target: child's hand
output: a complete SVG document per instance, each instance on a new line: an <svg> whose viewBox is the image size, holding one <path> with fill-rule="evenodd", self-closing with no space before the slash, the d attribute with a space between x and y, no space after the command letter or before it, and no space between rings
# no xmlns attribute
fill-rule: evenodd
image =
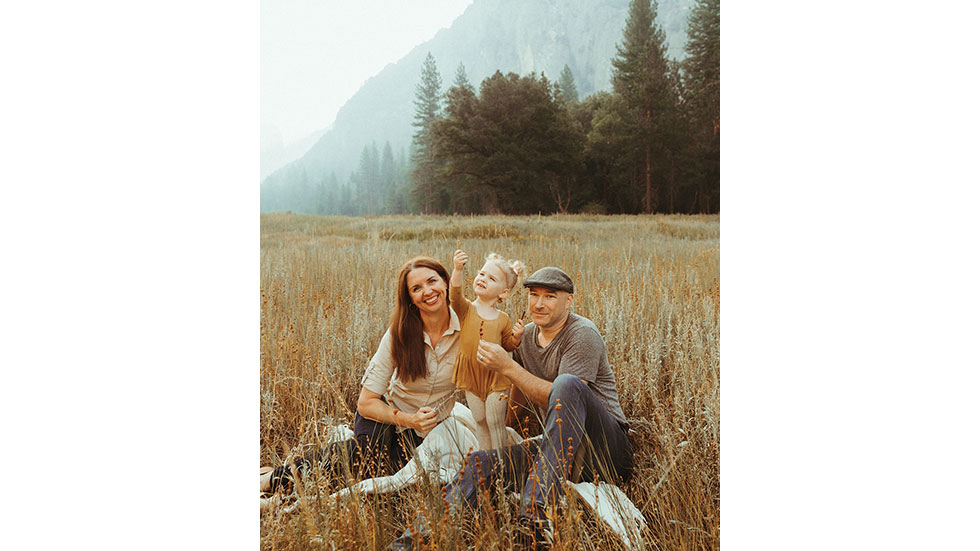
<svg viewBox="0 0 980 551"><path fill-rule="evenodd" d="M519 342L523 336L524 330L524 323L522 320L518 320L513 326L512 331L514 339Z"/></svg>
<svg viewBox="0 0 980 551"><path fill-rule="evenodd" d="M460 250L456 250L453 257L454 269L457 270L462 271L464 267L468 260L468 255L464 251Z"/></svg>

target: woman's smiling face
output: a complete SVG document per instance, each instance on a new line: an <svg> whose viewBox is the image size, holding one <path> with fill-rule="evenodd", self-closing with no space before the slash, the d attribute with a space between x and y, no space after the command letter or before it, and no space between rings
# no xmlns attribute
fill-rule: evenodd
<svg viewBox="0 0 980 551"><path fill-rule="evenodd" d="M421 311L435 313L447 307L446 296L447 284L436 271L425 267L411 269L406 278L407 289L412 302Z"/></svg>

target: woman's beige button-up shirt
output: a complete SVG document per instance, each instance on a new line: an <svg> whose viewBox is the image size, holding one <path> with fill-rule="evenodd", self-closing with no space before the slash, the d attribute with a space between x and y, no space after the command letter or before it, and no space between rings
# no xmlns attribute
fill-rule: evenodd
<svg viewBox="0 0 980 551"><path fill-rule="evenodd" d="M390 329L386 331L379 344L377 351L371 360L361 381L362 386L368 390L384 396L389 403L400 410L413 415L423 406L439 407L437 418L440 422L450 415L456 399L448 399L456 389L452 379L452 370L459 346L460 324L457 314L450 308L450 325L433 349L429 336L423 332L425 345L425 359L428 371L427 376L411 382L405 382L398 378L391 351L392 343L390 335ZM398 430L406 430L403 426Z"/></svg>

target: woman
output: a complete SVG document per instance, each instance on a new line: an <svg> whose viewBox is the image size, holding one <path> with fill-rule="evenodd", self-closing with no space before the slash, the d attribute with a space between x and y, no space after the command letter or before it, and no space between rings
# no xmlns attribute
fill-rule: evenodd
<svg viewBox="0 0 980 551"><path fill-rule="evenodd" d="M426 257L417 257L407 262L398 273L395 306L388 328L362 378L354 424L355 439L333 444L295 461L294 466L301 471L307 470L315 462L334 473L344 472L337 458L349 457L351 472L357 472L365 460L376 460L391 473L397 471L411 459L411 452L436 425L448 417L453 407L455 386L452 381L452 369L457 353L460 328L458 317L449 307L447 270L436 260ZM260 475L260 492L275 491L281 486L290 489L292 482L290 470L285 465Z"/></svg>

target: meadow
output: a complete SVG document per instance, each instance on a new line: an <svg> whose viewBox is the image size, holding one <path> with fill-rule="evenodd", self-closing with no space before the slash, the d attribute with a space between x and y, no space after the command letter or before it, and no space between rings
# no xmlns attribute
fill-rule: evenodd
<svg viewBox="0 0 980 551"><path fill-rule="evenodd" d="M330 425L352 421L361 377L385 330L393 303L397 269L412 256L430 255L452 270L452 252L461 247L471 258L463 291L472 299L471 278L489 251L524 261L532 271L551 264L565 269L576 284L574 311L593 320L604 337L624 410L634 432L636 474L622 488L647 519L646 548L669 550L719 549L720 511L719 219L717 215L462 217L439 216L351 218L278 213L261 215L261 361L260 464L273 466L323 443ZM488 496L498 504L450 521L442 515L439 487L422 483L392 495L368 495L335 503L325 498L335 487L306 483L301 490L308 498L289 510L280 508L261 515L261 549L385 549L419 509L430 510L438 523L430 549L511 549L514 505L502 496ZM556 523L556 551L623 548L612 532L571 500ZM502 307L513 319L521 317L527 293L520 287Z"/></svg>

